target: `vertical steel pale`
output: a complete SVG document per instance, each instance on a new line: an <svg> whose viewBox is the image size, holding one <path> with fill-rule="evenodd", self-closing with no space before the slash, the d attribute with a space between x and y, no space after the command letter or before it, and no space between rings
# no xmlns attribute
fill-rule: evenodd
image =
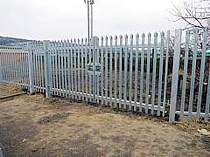
<svg viewBox="0 0 210 157"><path fill-rule="evenodd" d="M190 33L188 30L186 33L185 49L184 64L184 74L183 79L182 90L181 105L181 116L184 116L184 108L185 104L186 92L186 88L187 76L188 76L187 72L188 68L189 48Z"/></svg>
<svg viewBox="0 0 210 157"><path fill-rule="evenodd" d="M44 48L45 52L44 56L45 64L45 86L46 90L45 93L46 91L46 96L47 98L51 96L51 63L50 65L51 61L49 55L48 49L49 43L49 41L44 41Z"/></svg>
<svg viewBox="0 0 210 157"><path fill-rule="evenodd" d="M128 54L130 54L129 61L130 66L129 69L130 67L129 72L130 76L129 77L129 94L128 92L129 96L129 110L133 109L132 108L132 100L133 92L132 88L133 90L133 84L132 86L133 82L133 34L131 34L130 39L130 50L129 48L130 53Z"/></svg>
<svg viewBox="0 0 210 157"><path fill-rule="evenodd" d="M127 83L127 78L128 72L127 74L128 60L128 37L126 34L125 39L125 47L124 52L125 50L124 55L124 109L128 108L127 107L127 85L128 81Z"/></svg>
<svg viewBox="0 0 210 157"><path fill-rule="evenodd" d="M159 75L158 84L159 82L158 87L158 107L157 116L160 116L161 105L162 97L162 86L163 70L163 61L164 45L164 34L162 31L161 36L161 41L160 45L161 43L160 47L161 45L160 50L160 58L159 71Z"/></svg>
<svg viewBox="0 0 210 157"><path fill-rule="evenodd" d="M144 56L145 52L144 54L145 48L145 34L142 34L142 43L141 58L141 68L140 83L140 112L142 112L143 104L143 96L144 92L143 94L144 88L144 64L145 54Z"/></svg>
<svg viewBox="0 0 210 157"><path fill-rule="evenodd" d="M149 92L150 78L150 63L151 49L151 33L149 33L148 36L148 40L147 55L147 66L146 81L146 102L145 113L148 114L149 104Z"/></svg>
<svg viewBox="0 0 210 157"><path fill-rule="evenodd" d="M138 69L139 61L139 34L137 34L136 37L136 41L135 52L136 50L135 55L135 79L134 86L135 84L134 93L134 111L138 110L137 109L137 102L138 88L138 77L139 67Z"/></svg>
<svg viewBox="0 0 210 157"><path fill-rule="evenodd" d="M176 105L177 101L177 96L178 92L177 94L178 84L179 68L180 58L181 46L180 48L181 44L181 35L182 31L180 30L175 30L175 43L174 48L175 48L174 52L173 61L174 62L173 65L172 80L171 97L170 111L169 116L169 122L174 122L175 120Z"/></svg>
<svg viewBox="0 0 210 157"><path fill-rule="evenodd" d="M202 99L203 93L203 86L205 71L206 55L207 42L209 41L207 40L208 34L208 30L206 30L208 29L204 30L203 40L202 47L202 52L201 50L202 54L201 61L200 74L199 81L200 79L199 86L198 96L197 109L197 118L200 118L201 108Z"/></svg>
<svg viewBox="0 0 210 157"><path fill-rule="evenodd" d="M151 111L152 116L154 113L155 100L156 94L156 68L157 64L156 66L157 62L157 49L158 37L158 33L155 33L154 36L154 44L153 59L153 72L152 76L153 74L152 79L152 102L151 106L152 104Z"/></svg>
<svg viewBox="0 0 210 157"><path fill-rule="evenodd" d="M168 79L168 66L169 62L168 64L169 60L169 50L170 44L169 46L170 42L170 31L167 31L166 44L166 48L165 63L165 71L164 86L164 91L163 106L163 118L165 115L165 108L167 93Z"/></svg>
<svg viewBox="0 0 210 157"><path fill-rule="evenodd" d="M198 50L197 46L198 38L198 29L194 29L193 34L194 34L193 45L193 56L192 67L191 71L192 70L191 78L190 91L189 109L189 111L190 117L192 115L194 102L194 94L195 84L196 70L197 54L197 50Z"/></svg>
<svg viewBox="0 0 210 157"><path fill-rule="evenodd" d="M31 46L30 43L27 43L28 53L28 59L29 63L28 61L29 65L28 63L29 69L29 79L30 83L29 87L31 95L33 92L34 94L34 77L33 73L34 75L33 68L33 64L34 66L33 59L33 54L31 50Z"/></svg>

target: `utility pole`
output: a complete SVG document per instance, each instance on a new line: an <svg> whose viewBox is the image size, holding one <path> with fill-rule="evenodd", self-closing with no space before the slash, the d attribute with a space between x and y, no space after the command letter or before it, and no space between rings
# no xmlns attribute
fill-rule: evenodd
<svg viewBox="0 0 210 157"><path fill-rule="evenodd" d="M88 1L84 0L84 3L87 4L87 23L88 27L87 25L88 33L87 32L88 35L88 44L90 41L90 0L86 0Z"/></svg>
<svg viewBox="0 0 210 157"><path fill-rule="evenodd" d="M94 0L91 0L90 4L91 6L91 38L93 38L93 8Z"/></svg>
<svg viewBox="0 0 210 157"><path fill-rule="evenodd" d="M84 0L85 4L87 4L87 15L88 29L88 42L90 42L90 39L93 38L93 8L94 0Z"/></svg>

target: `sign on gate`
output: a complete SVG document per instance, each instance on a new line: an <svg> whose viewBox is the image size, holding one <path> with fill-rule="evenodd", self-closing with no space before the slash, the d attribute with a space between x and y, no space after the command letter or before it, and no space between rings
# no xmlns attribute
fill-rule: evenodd
<svg viewBox="0 0 210 157"><path fill-rule="evenodd" d="M91 64L88 64L88 73L91 75L95 75L99 76L101 73L101 65L99 64L95 64L95 66L92 62ZM94 74L94 72L95 72L95 73Z"/></svg>

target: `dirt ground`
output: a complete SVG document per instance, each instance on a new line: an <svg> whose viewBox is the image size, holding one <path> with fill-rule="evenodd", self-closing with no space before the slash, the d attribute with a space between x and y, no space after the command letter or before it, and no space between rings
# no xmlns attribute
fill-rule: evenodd
<svg viewBox="0 0 210 157"><path fill-rule="evenodd" d="M210 157L210 138L206 135L201 135L197 129L205 129L210 131L210 124L206 123L199 123L194 120L185 120L176 124L170 124L166 121L157 118L135 115L128 113L122 113L114 111L108 108L96 107L82 103L75 103L68 100L55 98L45 99L42 95L39 94L35 95L24 95L16 97L10 100L0 101L0 141L5 147L10 157L133 157L156 156L191 156ZM10 89L9 87L0 85L0 93Z"/></svg>

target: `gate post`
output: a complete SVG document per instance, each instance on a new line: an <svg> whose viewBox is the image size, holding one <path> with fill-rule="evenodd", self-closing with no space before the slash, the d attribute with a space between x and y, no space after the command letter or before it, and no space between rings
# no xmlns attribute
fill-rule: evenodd
<svg viewBox="0 0 210 157"><path fill-rule="evenodd" d="M96 68L96 64L99 64L95 62L97 62L97 56L98 58L97 54L97 50L96 48L98 47L99 43L99 38L95 36L90 40L92 40L91 42L93 49L93 94L94 98L93 103L96 103L96 93L98 89L97 90L97 85L98 81L97 83Z"/></svg>
<svg viewBox="0 0 210 157"><path fill-rule="evenodd" d="M180 29L176 30L175 31L175 43L174 48L173 65L172 80L171 97L170 109L169 118L169 122L171 123L175 121L176 104L177 102L178 83L179 69L180 58L181 46L181 36L182 30Z"/></svg>
<svg viewBox="0 0 210 157"><path fill-rule="evenodd" d="M47 98L49 98L51 95L51 61L50 56L48 50L48 46L49 48L50 41L46 40L44 42L43 40L44 48L44 62L45 78L45 85L46 91L45 90L46 94L45 92Z"/></svg>
<svg viewBox="0 0 210 157"><path fill-rule="evenodd" d="M34 92L34 78L33 63L33 55L31 43L27 42L27 47L28 55L28 59L29 73L29 88L30 94L33 94Z"/></svg>

